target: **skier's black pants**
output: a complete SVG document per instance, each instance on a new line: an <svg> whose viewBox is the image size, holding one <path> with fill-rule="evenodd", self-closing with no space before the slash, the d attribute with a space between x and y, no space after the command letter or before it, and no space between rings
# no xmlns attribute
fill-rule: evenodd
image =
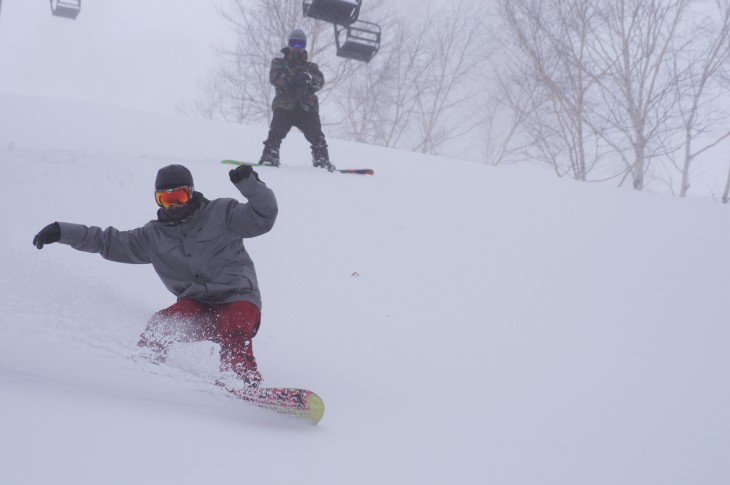
<svg viewBox="0 0 730 485"><path fill-rule="evenodd" d="M278 108L273 110L273 117L267 139L265 145L278 148L292 127L296 127L300 129L309 143L314 147L318 146L325 143L325 138L321 128L321 124L319 113L315 111L307 111L298 106L290 110Z"/></svg>

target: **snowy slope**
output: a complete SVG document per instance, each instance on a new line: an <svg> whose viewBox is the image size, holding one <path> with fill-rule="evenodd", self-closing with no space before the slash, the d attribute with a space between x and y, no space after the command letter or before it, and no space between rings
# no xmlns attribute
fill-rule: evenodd
<svg viewBox="0 0 730 485"><path fill-rule="evenodd" d="M342 168L373 167L376 176L333 175L307 167L308 146L299 132L291 132L281 151L286 169L260 168L260 176L277 193L281 213L272 233L245 242L256 263L264 300L264 322L253 346L268 385L309 387L323 396L327 412L318 427L307 426L229 398L209 383L216 371L215 349L208 343L178 345L168 366L156 367L133 361L136 340L151 313L174 302L149 266L120 265L56 244L38 252L30 240L43 225L56 220L130 229L154 217L153 180L158 167L175 162L185 163L194 174L197 189L209 197L237 196L220 158L258 158L267 127L193 121L55 100L0 94L0 188L5 202L0 209L0 290L5 304L0 319L0 483L7 484L373 484L718 484L730 484L730 332L727 321L729 216L726 207L703 200L684 200L556 179L539 172L486 166L330 140L332 158Z"/></svg>

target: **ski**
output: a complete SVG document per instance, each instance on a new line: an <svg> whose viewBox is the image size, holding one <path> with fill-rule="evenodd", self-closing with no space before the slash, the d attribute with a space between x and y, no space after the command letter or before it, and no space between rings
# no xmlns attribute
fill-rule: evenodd
<svg viewBox="0 0 730 485"><path fill-rule="evenodd" d="M294 417L315 425L321 420L324 413L324 404L321 398L315 393L309 390L294 388L227 388L226 390L238 398L263 408Z"/></svg>
<svg viewBox="0 0 730 485"><path fill-rule="evenodd" d="M335 171L340 173L353 174L370 175L374 175L374 169L336 169ZM220 162L224 164L239 165L247 165L260 167L261 166L268 166L266 165L261 165L257 163L247 162L235 160L223 160Z"/></svg>

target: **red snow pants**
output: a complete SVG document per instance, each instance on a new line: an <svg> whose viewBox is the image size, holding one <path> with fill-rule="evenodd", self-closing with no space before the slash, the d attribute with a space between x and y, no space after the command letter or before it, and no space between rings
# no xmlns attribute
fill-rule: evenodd
<svg viewBox="0 0 730 485"><path fill-rule="evenodd" d="M158 362L164 362L170 345L176 342L212 341L220 345L221 371L233 371L245 382L250 385L257 385L262 380L253 354L252 341L260 324L261 313L257 306L247 301L238 301L222 304L209 304L194 299L184 298L171 306L156 313L150 320L138 343L139 346L150 350L153 354L152 359Z"/></svg>

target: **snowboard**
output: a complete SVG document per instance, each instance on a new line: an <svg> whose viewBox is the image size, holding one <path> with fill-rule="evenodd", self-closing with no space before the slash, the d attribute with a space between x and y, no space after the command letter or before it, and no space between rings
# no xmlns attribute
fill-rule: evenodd
<svg viewBox="0 0 730 485"><path fill-rule="evenodd" d="M227 388L227 391L235 396L256 406L294 417L309 423L315 425L321 420L324 413L324 404L321 398L315 393L308 390L296 388Z"/></svg>
<svg viewBox="0 0 730 485"><path fill-rule="evenodd" d="M351 174L374 175L374 169L336 169L335 172ZM223 160L220 162L224 164L239 165L248 165L260 167L261 166L268 166L266 165L261 165L257 163L247 162L235 160Z"/></svg>

